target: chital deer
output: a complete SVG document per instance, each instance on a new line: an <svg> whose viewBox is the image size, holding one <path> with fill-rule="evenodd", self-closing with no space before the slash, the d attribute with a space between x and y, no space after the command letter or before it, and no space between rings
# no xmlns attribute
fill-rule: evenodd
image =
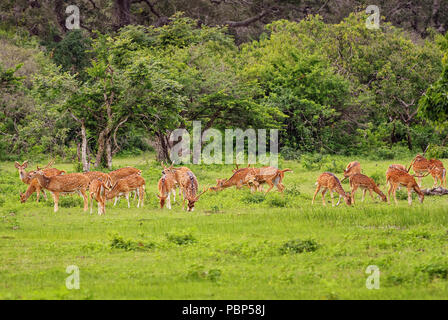
<svg viewBox="0 0 448 320"><path fill-rule="evenodd" d="M365 175L357 173L350 176L349 180L351 189L351 200L352 204L355 204L355 193L358 188L361 188L363 192L362 197L362 202L364 201L365 195L367 190L368 190L373 201L374 199L372 191L376 193L381 197L382 201L387 202L387 198L379 188L379 184L378 186L373 179Z"/></svg>
<svg viewBox="0 0 448 320"><path fill-rule="evenodd" d="M42 188L44 188L52 193L54 200L54 212L58 212L58 204L60 195L75 193L79 193L83 196L84 200L84 211L88 211L88 198L86 192L90 184L90 180L84 175L80 173L73 173L61 175L53 176L50 177L46 176L42 170L38 170L30 173L30 179L36 178Z"/></svg>
<svg viewBox="0 0 448 320"><path fill-rule="evenodd" d="M175 168L174 169L173 164L168 167L165 166L163 162L161 163L163 168L162 173L163 175L168 174L173 174L174 176L175 187L172 190L173 198L173 202L175 202L176 188L180 189L179 190L179 196L183 195L182 194L182 191L180 183L180 177L187 172L192 171L187 167L179 167Z"/></svg>
<svg viewBox="0 0 448 320"><path fill-rule="evenodd" d="M179 173L179 182L183 195L183 203L182 207L184 210L185 204L185 199L188 201L187 206L187 211L194 211L195 204L199 199L208 189L206 187L198 196L198 182L196 177L192 171L184 171Z"/></svg>
<svg viewBox="0 0 448 320"><path fill-rule="evenodd" d="M361 173L361 166L359 162L358 161L354 161L349 163L344 171L344 179L341 181L343 181L351 176L355 174Z"/></svg>
<svg viewBox="0 0 448 320"><path fill-rule="evenodd" d="M174 175L172 172L168 172L161 177L158 183L158 188L159 194L157 195L159 199L160 207L161 208L163 208L166 202L166 204L168 209L171 209L171 204L170 195L172 192L175 198L176 190L176 180Z"/></svg>
<svg viewBox="0 0 448 320"><path fill-rule="evenodd" d="M135 191L137 192L138 198L137 208L144 206L145 187L146 183L143 177L139 174L133 174L135 175L128 176L122 179L117 180L113 185L110 191L106 191L106 200L110 200L118 196L123 195L127 200L128 204L128 208L130 208L129 195L130 192Z"/></svg>
<svg viewBox="0 0 448 320"><path fill-rule="evenodd" d="M248 181L248 179L246 179L247 175L252 173L254 177L254 175L253 168L247 168L249 167L245 168L237 169L229 179L216 179L217 183L218 184L214 187L210 187L210 190L215 191L220 191L227 188L235 186L237 189L241 189Z"/></svg>
<svg viewBox="0 0 448 320"><path fill-rule="evenodd" d="M110 172L109 175L111 179L112 183L116 183L118 180L135 174L140 175L141 175L142 171L133 167L123 167L125 168L120 168ZM115 198L114 203L114 207L118 202L120 197L119 196ZM137 194L137 191L134 195L134 201Z"/></svg>
<svg viewBox="0 0 448 320"><path fill-rule="evenodd" d="M396 197L396 191L399 185L406 187L408 191L408 202L410 206L412 203L412 191L414 191L418 194L420 203L422 203L424 199L424 195L414 178L414 177L407 172L399 169L390 168L386 175L386 180L389 184L388 197L388 203L390 203L390 197L392 192L394 197L395 203L398 204Z"/></svg>
<svg viewBox="0 0 448 320"><path fill-rule="evenodd" d="M437 185L438 179L440 182L440 186L445 187L446 187L446 169L445 169L443 164L440 160L434 159L430 159L430 166L428 170L434 180L434 183L433 187L434 189Z"/></svg>
<svg viewBox="0 0 448 320"><path fill-rule="evenodd" d="M84 172L83 174L88 177L90 181L92 181L96 179L99 179L103 181L109 181L112 183L114 182L109 174L98 171L86 171L88 172Z"/></svg>
<svg viewBox="0 0 448 320"><path fill-rule="evenodd" d="M93 199L97 200L98 206L98 214L101 215L106 213L106 207L105 209L106 199L106 192L111 190L112 186L111 182L110 177L106 177L106 179L104 180L100 178L93 178L90 182L89 188L90 206L90 212L92 215L93 209Z"/></svg>
<svg viewBox="0 0 448 320"><path fill-rule="evenodd" d="M350 194L345 192L338 178L332 173L328 172L323 172L318 178L316 183L317 187L312 200L312 204L314 204L315 197L322 187L323 188L322 195L322 201L324 206L326 206L325 199L325 194L328 190L330 191L332 206L334 206L333 192L337 192L339 195L339 199L337 205L339 205L341 197L343 197L347 205L351 205L351 198Z"/></svg>
<svg viewBox="0 0 448 320"><path fill-rule="evenodd" d="M292 172L290 168L281 170L277 168L268 166L269 167L256 168L252 168L252 171L248 174L244 180L244 183L257 188L258 189L262 188L262 184L267 183L269 186L268 190L265 192L266 194L275 186L277 187L278 191L282 193L285 188L282 182L285 172Z"/></svg>
<svg viewBox="0 0 448 320"><path fill-rule="evenodd" d="M15 161L15 166L18 170L20 179L25 183L29 185L25 193L20 193L20 200L22 203L26 202L29 197L35 192L37 193L36 201L39 202L40 195L41 189L45 199L47 199L46 193L39 184L37 180L29 178L30 172L25 171L28 165L28 161L26 161L21 164ZM52 162L48 163L46 167L42 169L46 176L51 176L60 175L65 173L65 171L54 168L48 168L53 164L53 160Z"/></svg>

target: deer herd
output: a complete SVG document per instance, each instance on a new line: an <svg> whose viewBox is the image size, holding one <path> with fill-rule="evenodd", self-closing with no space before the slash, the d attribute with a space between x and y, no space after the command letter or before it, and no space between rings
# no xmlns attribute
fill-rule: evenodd
<svg viewBox="0 0 448 320"><path fill-rule="evenodd" d="M28 187L25 193L20 193L20 200L23 204L36 191L38 203L41 192L47 200L46 190L52 194L54 201L54 212L58 211L59 196L69 194L77 193L83 197L84 203L84 211L88 210L90 200L90 214L93 209L93 199L98 203L98 215L106 214L106 202L114 199L114 207L121 196L125 196L130 209L130 195L134 192L134 198L138 197L137 208L143 207L145 194L145 180L142 176L141 170L131 167L121 168L108 173L93 171L81 173L69 173L52 167L53 161L43 168L38 167L33 171L26 171L28 160L21 164L14 162L20 178ZM342 197L346 204L350 205L355 203L355 194L359 187L362 191L362 202L367 190L374 201L373 191L385 202L390 202L391 194L397 204L396 191L401 187L406 187L408 194L408 204L412 205L412 191L416 192L421 203L424 199L424 194L421 189L422 178L430 174L434 180L433 188L439 184L446 188L446 171L441 161L436 159L427 159L418 154L412 161L409 168L399 164L391 164L386 171L386 183L388 187L388 197L381 191L378 184L371 178L361 173L361 164L357 161L350 162L343 173L344 178L340 181L337 176L330 172L324 172L318 177L312 203L313 204L318 193L322 188L322 202L325 207L325 195L328 190L334 207L334 191L339 195L338 206ZM181 167L165 166L162 161L163 171L157 185L160 208L166 207L171 210L171 196L174 203L177 191L183 200L182 205L183 210L187 201L187 211L194 211L195 204L206 191L219 191L234 186L238 189L245 187L249 188L252 193L258 191L263 192L263 184L269 185L266 194L275 187L281 194L285 188L282 182L286 171L290 173L291 169L280 169L270 166L258 168L249 166L243 168L235 167L229 179L216 179L216 186L205 188L200 193L198 180L193 172L187 167ZM349 179L350 192L346 192L342 186L342 181ZM409 173L412 167L414 174Z"/></svg>

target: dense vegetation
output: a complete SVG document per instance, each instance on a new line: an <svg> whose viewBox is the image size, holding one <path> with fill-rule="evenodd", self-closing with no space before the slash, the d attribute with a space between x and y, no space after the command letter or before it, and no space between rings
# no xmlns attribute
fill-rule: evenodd
<svg viewBox="0 0 448 320"><path fill-rule="evenodd" d="M118 153L136 153L155 148L158 160L167 160L172 143L168 138L173 129L180 128L191 130L193 120L202 120L202 130L232 128L280 128L280 146L283 156L289 159L298 158L304 153L373 155L380 158L391 158L397 155L420 151L430 144L440 146L432 149L439 157L448 156L446 120L447 64L446 60L448 36L443 37L443 20L439 14L434 25L423 34L409 28L402 29L382 20L380 30L367 29L365 12L352 13L336 24L326 15L308 15L299 21L279 20L266 24L256 40L244 41L244 37L235 37L233 23L211 24L188 17L188 13L177 12L162 23L145 23L137 21L122 21L117 25L100 25L100 18L117 12L117 7L103 6L95 19L89 20L95 30L62 30L51 42L48 37L51 30L44 29L29 37L29 26L10 27L16 16L7 15L0 32L0 39L3 50L0 54L0 134L0 158L12 159L46 153L80 163L78 169L88 169L90 165L111 167L113 157ZM46 12L45 5L35 0L37 12Z"/></svg>

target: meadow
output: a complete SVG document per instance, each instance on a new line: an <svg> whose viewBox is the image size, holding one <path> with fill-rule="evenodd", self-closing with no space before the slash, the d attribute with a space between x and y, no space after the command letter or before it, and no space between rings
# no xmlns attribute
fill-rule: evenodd
<svg viewBox="0 0 448 320"><path fill-rule="evenodd" d="M311 205L316 179L321 172L328 170L341 177L343 168L352 159L334 156L318 163L302 161L281 161L279 167L294 170L285 174L285 193L280 195L275 189L266 195L232 188L216 193L206 192L197 203L194 213L182 211L179 197L171 210L159 209L156 194L162 168L152 155L114 159L114 167L134 166L142 170L147 183L145 205L137 210L135 200L129 210L123 198L115 208L108 202L106 216L99 216L94 205L94 213L83 212L81 196L61 196L59 212L53 213L53 202L48 192L48 200L37 203L35 193L24 205L19 202L19 192L26 191L26 185L21 182L13 162L1 162L0 168L0 299L444 299L448 298L448 205L446 197L426 197L422 205L415 196L411 207L407 204L405 191L399 191L399 205L385 203L376 198L374 203L368 194L361 203L361 191L357 192L356 205L349 207L342 202L338 207L332 207L327 194L327 207L322 207L320 194L315 204ZM190 165L201 187L215 185L215 179L231 176L232 165ZM385 192L385 171L390 163L410 163L411 159L389 160L371 160L355 159L361 162L363 172L381 183L381 189ZM80 269L80 290L66 289L66 267L74 264ZM366 289L366 267L376 264L380 271L380 289ZM74 164L55 163L54 167L73 173ZM423 187L432 187L432 177L423 179ZM343 184L345 190L350 189L346 180Z"/></svg>

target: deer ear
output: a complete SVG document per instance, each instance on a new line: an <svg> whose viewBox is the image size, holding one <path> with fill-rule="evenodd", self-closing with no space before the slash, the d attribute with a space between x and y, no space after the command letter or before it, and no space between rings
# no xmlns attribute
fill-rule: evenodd
<svg viewBox="0 0 448 320"><path fill-rule="evenodd" d="M25 160L27 161L23 162L23 163L22 165L24 169L28 167L28 160Z"/></svg>
<svg viewBox="0 0 448 320"><path fill-rule="evenodd" d="M15 168L19 169L20 165L17 161L16 161L14 165L15 167Z"/></svg>

